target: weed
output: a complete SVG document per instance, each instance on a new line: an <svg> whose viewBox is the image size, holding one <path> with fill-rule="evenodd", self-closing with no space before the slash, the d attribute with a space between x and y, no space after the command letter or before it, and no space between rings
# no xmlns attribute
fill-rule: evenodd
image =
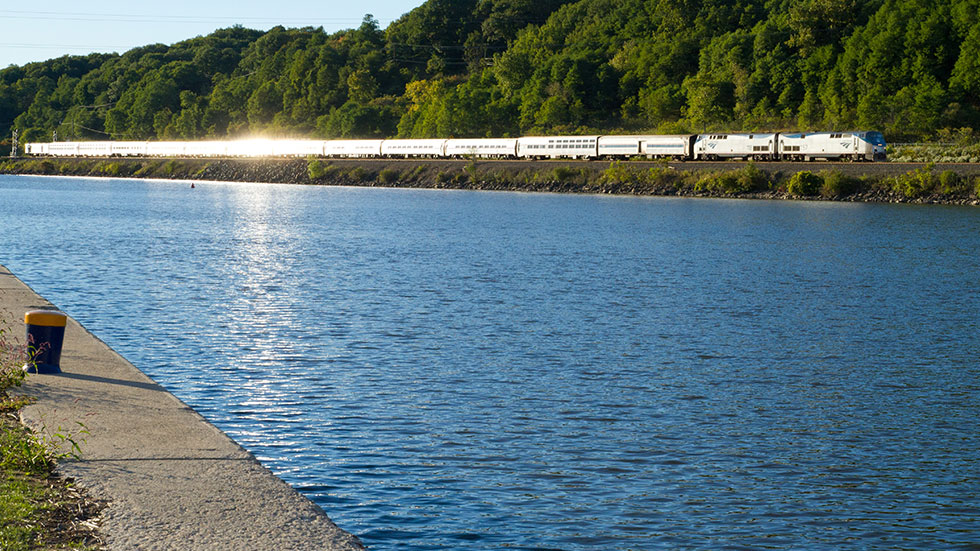
<svg viewBox="0 0 980 551"><path fill-rule="evenodd" d="M53 459L44 443L23 427L15 426L3 426L0 435L0 469L7 471L13 471L21 473L46 476L53 466Z"/></svg>
<svg viewBox="0 0 980 551"><path fill-rule="evenodd" d="M13 420L11 413L32 402L28 397L9 397L6 391L22 383L25 373L22 367L29 360L26 347L12 338L7 327L0 324L0 431L0 549L7 551L24 551L34 549L93 549L85 543L98 540L91 528L80 530L76 527L67 530L63 519L87 520L98 514L99 506L87 501L77 492L71 492L69 483L52 478L52 470L57 459L79 458L81 452L81 435L89 434L83 424L79 423L80 430L64 430L60 427L48 436L40 436ZM49 434L45 429L38 434Z"/></svg>
<svg viewBox="0 0 980 551"><path fill-rule="evenodd" d="M13 339L8 329L0 326L0 397L4 396L7 389L20 385L26 376L22 366L26 364L28 359L26 347Z"/></svg>

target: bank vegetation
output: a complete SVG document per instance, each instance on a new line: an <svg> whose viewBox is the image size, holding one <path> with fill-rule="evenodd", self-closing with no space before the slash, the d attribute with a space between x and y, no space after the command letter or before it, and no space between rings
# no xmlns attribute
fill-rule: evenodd
<svg viewBox="0 0 980 551"><path fill-rule="evenodd" d="M870 164L815 164L806 169L779 163L685 163L614 161L571 162L408 160L244 159L49 159L0 160L0 174L32 174L37 175L168 179L173 180L283 183L307 185L333 185L598 194L784 199L957 204L978 204L980 200L980 172L968 165L946 165L954 168L938 168L933 164L914 165Z"/></svg>

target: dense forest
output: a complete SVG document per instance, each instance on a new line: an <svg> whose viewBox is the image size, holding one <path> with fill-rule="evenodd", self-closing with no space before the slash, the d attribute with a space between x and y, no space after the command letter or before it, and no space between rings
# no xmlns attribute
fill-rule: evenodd
<svg viewBox="0 0 980 551"><path fill-rule="evenodd" d="M0 137L18 129L22 141L58 139L181 139L239 137L249 135L321 137L470 137L526 135L535 133L696 132L719 130L881 129L891 142L969 136L980 126L980 0L430 0L383 29L368 15L358 28L329 34L318 28L251 30L237 26L171 45L149 45L123 53L70 56L0 70Z"/></svg>

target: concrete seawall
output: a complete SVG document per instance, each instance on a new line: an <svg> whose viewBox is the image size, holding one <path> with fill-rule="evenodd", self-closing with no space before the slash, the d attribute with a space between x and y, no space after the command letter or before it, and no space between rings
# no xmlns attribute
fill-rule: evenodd
<svg viewBox="0 0 980 551"><path fill-rule="evenodd" d="M96 498L109 503L102 514L101 529L110 550L356 550L364 548L357 538L339 529L320 508L271 473L249 453L69 317L61 361L61 375L31 375L17 393L35 397L38 401L21 412L24 422L36 431L57 432L59 428L71 430L81 421L88 432L83 438L81 459L60 461L57 472L74 480ZM24 334L23 312L52 305L0 265L0 319L14 334Z"/></svg>

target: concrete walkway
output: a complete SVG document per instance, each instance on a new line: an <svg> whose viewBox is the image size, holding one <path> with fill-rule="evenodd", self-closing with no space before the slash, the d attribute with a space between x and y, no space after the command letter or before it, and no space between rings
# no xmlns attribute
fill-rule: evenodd
<svg viewBox="0 0 980 551"><path fill-rule="evenodd" d="M83 436L82 459L61 461L57 471L74 479L96 498L109 502L102 515L101 530L110 550L341 550L364 549L357 539L334 525L322 510L272 474L232 440L74 321L69 317L61 361L62 375L31 375L17 393L37 397L37 402L23 410L22 419L32 428L53 433L61 429L78 430L77 422L83 423L90 434ZM51 305L0 265L0 320L15 335L24 335L24 312Z"/></svg>

